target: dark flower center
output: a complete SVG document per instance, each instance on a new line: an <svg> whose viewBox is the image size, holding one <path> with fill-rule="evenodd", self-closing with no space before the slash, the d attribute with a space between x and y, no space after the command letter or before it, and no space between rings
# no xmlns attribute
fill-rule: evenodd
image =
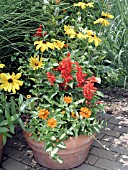
<svg viewBox="0 0 128 170"><path fill-rule="evenodd" d="M91 36L94 37L93 33Z"/></svg>
<svg viewBox="0 0 128 170"><path fill-rule="evenodd" d="M10 77L8 80L9 83L12 83L13 81Z"/></svg>
<svg viewBox="0 0 128 170"><path fill-rule="evenodd" d="M105 19L106 17L105 16L101 16L101 18Z"/></svg>
<svg viewBox="0 0 128 170"><path fill-rule="evenodd" d="M44 40L45 41L41 41L45 44L48 43Z"/></svg>
<svg viewBox="0 0 128 170"><path fill-rule="evenodd" d="M35 66L38 66L38 63L35 63Z"/></svg>

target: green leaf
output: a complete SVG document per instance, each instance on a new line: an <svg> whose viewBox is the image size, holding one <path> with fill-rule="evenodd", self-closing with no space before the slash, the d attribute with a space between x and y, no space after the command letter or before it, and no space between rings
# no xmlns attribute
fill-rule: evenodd
<svg viewBox="0 0 128 170"><path fill-rule="evenodd" d="M56 160L60 163L62 163L63 162L61 158L58 156L57 155Z"/></svg>
<svg viewBox="0 0 128 170"><path fill-rule="evenodd" d="M8 128L4 127L0 127L0 134L3 133L8 132Z"/></svg>
<svg viewBox="0 0 128 170"><path fill-rule="evenodd" d="M8 120L2 120L4 121L0 122L0 128L2 126L6 126L8 124L7 121Z"/></svg>
<svg viewBox="0 0 128 170"><path fill-rule="evenodd" d="M7 137L5 133L3 136L3 143L5 146L7 139Z"/></svg>
<svg viewBox="0 0 128 170"><path fill-rule="evenodd" d="M84 102L85 100L86 99L81 99L73 103L76 105L80 105L79 104Z"/></svg>
<svg viewBox="0 0 128 170"><path fill-rule="evenodd" d="M5 115L7 120L10 120L10 115L8 106L6 104L5 108L6 106L5 111Z"/></svg>
<svg viewBox="0 0 128 170"><path fill-rule="evenodd" d="M12 134L13 133L14 135L14 126L15 125L11 124L10 123L9 128Z"/></svg>
<svg viewBox="0 0 128 170"><path fill-rule="evenodd" d="M26 107L27 106L39 98L35 97L35 98L31 98L27 100L27 101L23 103L19 109L20 112L23 112Z"/></svg>
<svg viewBox="0 0 128 170"><path fill-rule="evenodd" d="M63 144L65 143L61 143L57 144L57 148L58 147L62 149L65 149L66 147L67 146Z"/></svg>
<svg viewBox="0 0 128 170"><path fill-rule="evenodd" d="M50 156L53 157L54 157L54 156L58 151L59 149L55 147L50 153Z"/></svg>
<svg viewBox="0 0 128 170"><path fill-rule="evenodd" d="M36 82L36 79L34 78L28 78L34 82Z"/></svg>
<svg viewBox="0 0 128 170"><path fill-rule="evenodd" d="M63 140L66 136L66 133L64 133L60 136L59 140Z"/></svg>
<svg viewBox="0 0 128 170"><path fill-rule="evenodd" d="M46 149L46 152L51 152L53 148L51 145L50 147Z"/></svg>
<svg viewBox="0 0 128 170"><path fill-rule="evenodd" d="M19 97L18 102L19 100L19 104L20 106L23 102L23 95L20 94Z"/></svg>
<svg viewBox="0 0 128 170"><path fill-rule="evenodd" d="M16 104L12 96L11 99L11 112L13 115L16 114Z"/></svg>

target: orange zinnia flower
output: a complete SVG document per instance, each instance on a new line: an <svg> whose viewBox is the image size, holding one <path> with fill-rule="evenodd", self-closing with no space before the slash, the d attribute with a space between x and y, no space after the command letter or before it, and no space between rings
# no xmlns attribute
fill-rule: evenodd
<svg viewBox="0 0 128 170"><path fill-rule="evenodd" d="M90 110L86 107L81 107L80 112L80 116L81 114L83 118L84 117L89 118L91 115L91 110Z"/></svg>
<svg viewBox="0 0 128 170"><path fill-rule="evenodd" d="M46 119L48 116L49 115L49 111L45 109L40 109L38 115L38 117L42 119Z"/></svg>
<svg viewBox="0 0 128 170"><path fill-rule="evenodd" d="M49 127L54 128L57 126L57 122L56 119L52 118L50 118L49 120L48 118L47 124Z"/></svg>
<svg viewBox="0 0 128 170"><path fill-rule="evenodd" d="M65 96L64 98L64 102L68 104L72 102L72 98L69 96Z"/></svg>

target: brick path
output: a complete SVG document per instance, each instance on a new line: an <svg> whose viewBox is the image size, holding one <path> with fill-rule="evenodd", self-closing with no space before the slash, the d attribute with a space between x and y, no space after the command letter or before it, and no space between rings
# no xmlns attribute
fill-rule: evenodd
<svg viewBox="0 0 128 170"><path fill-rule="evenodd" d="M97 135L97 139L107 148L109 148L109 150L106 149L102 146L96 141L94 142L92 147L91 147L89 155L87 160L81 165L77 167L72 169L73 170L128 170L128 117L116 116L116 117L108 115L103 116L107 122L108 120L108 127L101 132L101 133ZM4 154L3 159L0 166L0 170L49 170L46 168L42 167L35 162L33 158L32 152L28 145L27 145L20 128L17 128L16 132L18 132L14 135L13 139L9 139L4 149Z"/></svg>

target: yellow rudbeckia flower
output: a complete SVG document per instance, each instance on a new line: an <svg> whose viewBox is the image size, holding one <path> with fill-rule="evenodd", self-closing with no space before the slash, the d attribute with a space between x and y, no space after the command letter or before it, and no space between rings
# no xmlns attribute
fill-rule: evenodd
<svg viewBox="0 0 128 170"><path fill-rule="evenodd" d="M74 38L77 34L74 29L69 26L65 25L64 24L64 28L65 34L70 35L71 38Z"/></svg>
<svg viewBox="0 0 128 170"><path fill-rule="evenodd" d="M15 75L15 73L11 73L13 74L11 76L8 72L8 74L2 73L0 75L0 80L1 86L0 84L0 89L4 89L4 91L12 92L11 91L15 94L17 89L18 90L21 88L18 86L22 86L23 85L23 81L17 80L21 77L21 73L19 73Z"/></svg>
<svg viewBox="0 0 128 170"><path fill-rule="evenodd" d="M0 68L3 68L5 65L4 64L0 64Z"/></svg>
<svg viewBox="0 0 128 170"><path fill-rule="evenodd" d="M58 49L59 50L64 47L65 43L64 45L64 41L62 42L58 40L52 39L54 42L53 43L54 47Z"/></svg>
<svg viewBox="0 0 128 170"><path fill-rule="evenodd" d="M102 12L101 17L92 23L96 24L99 23L100 23L104 26L106 26L110 25L110 22L105 18L107 18L111 19L115 17L107 12L106 13Z"/></svg>
<svg viewBox="0 0 128 170"><path fill-rule="evenodd" d="M86 35L81 33L80 31L77 35L77 38L81 39L85 39L86 37Z"/></svg>
<svg viewBox="0 0 128 170"><path fill-rule="evenodd" d="M43 61L43 58L40 58L39 60L39 54L36 58L36 56L30 58L30 64L29 64L31 68L32 66L33 70L35 70L40 68L45 64L41 61Z"/></svg>
<svg viewBox="0 0 128 170"><path fill-rule="evenodd" d="M74 3L73 6L77 6L83 8L81 9L85 9L87 7L95 7L93 6L94 2L80 2L78 3Z"/></svg>
<svg viewBox="0 0 128 170"><path fill-rule="evenodd" d="M48 51L48 48L54 49L54 44L49 42L43 41L36 41L35 40L34 45L36 45L36 50L39 50L40 49L42 53L46 50Z"/></svg>
<svg viewBox="0 0 128 170"><path fill-rule="evenodd" d="M107 20L103 18L100 18L93 22L95 24L100 23L104 26L106 26L110 25L110 22Z"/></svg>
<svg viewBox="0 0 128 170"><path fill-rule="evenodd" d="M104 17L111 19L115 18L114 17L114 16L107 12L106 13L102 12L101 17L101 18Z"/></svg>
<svg viewBox="0 0 128 170"><path fill-rule="evenodd" d="M102 40L97 37L93 32L92 30L86 30L86 34L87 32L86 37L88 37L88 42L91 43L94 41L94 45L97 46L101 43Z"/></svg>
<svg viewBox="0 0 128 170"><path fill-rule="evenodd" d="M86 5L84 2L80 2L78 3L74 3L73 6L77 6L83 8L81 9L85 9Z"/></svg>
<svg viewBox="0 0 128 170"><path fill-rule="evenodd" d="M93 9L94 5L93 7L94 2L85 2L86 6L88 7L92 7Z"/></svg>

